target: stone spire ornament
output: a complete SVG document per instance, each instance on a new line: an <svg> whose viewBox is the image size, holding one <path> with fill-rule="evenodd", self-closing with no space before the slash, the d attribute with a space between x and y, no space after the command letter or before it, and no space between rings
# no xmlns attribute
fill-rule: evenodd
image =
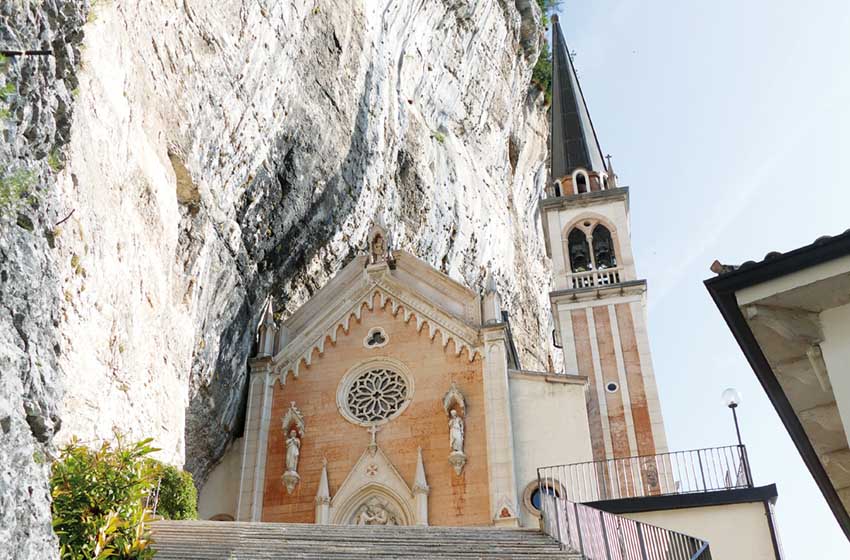
<svg viewBox="0 0 850 560"><path fill-rule="evenodd" d="M417 525L428 526L428 506L427 501L430 490L426 478L421 446L418 449L417 462L414 483L412 490L414 495L416 508Z"/></svg>
<svg viewBox="0 0 850 560"><path fill-rule="evenodd" d="M323 457L321 475L316 497L316 509L315 524L330 524L330 499L328 478L327 469L327 459Z"/></svg>
<svg viewBox="0 0 850 560"><path fill-rule="evenodd" d="M610 189L619 188L617 183L618 177L614 169L612 161L612 157L609 153L606 157L607 162L608 184L608 188Z"/></svg>
<svg viewBox="0 0 850 560"><path fill-rule="evenodd" d="M274 355L274 346L276 334L278 331L278 327L274 319L274 302L273 297L269 296L268 301L258 328L258 344L257 357L269 357Z"/></svg>

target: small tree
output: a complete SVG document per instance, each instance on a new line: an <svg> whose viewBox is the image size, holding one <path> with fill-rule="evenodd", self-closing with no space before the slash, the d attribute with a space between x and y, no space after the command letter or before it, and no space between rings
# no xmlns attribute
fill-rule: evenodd
<svg viewBox="0 0 850 560"><path fill-rule="evenodd" d="M145 502L156 482L153 470L149 468L145 457L155 451L149 444L151 439L128 445L118 435L116 444L104 443L99 449L93 450L82 445L75 439L61 451L60 459L53 464L51 477L53 524L60 541L61 560L150 559L154 554L148 526L151 516Z"/></svg>
<svg viewBox="0 0 850 560"><path fill-rule="evenodd" d="M197 492L191 474L172 465L150 459L150 466L154 474L155 478L159 480L159 496L156 514L166 519L176 520L197 519Z"/></svg>

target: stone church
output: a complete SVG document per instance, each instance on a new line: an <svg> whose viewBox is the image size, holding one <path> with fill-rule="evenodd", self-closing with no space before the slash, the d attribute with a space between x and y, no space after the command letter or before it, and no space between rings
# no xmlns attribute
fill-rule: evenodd
<svg viewBox="0 0 850 560"><path fill-rule="evenodd" d="M646 313L647 284L636 272L629 232L629 188L619 185L610 161L603 157L557 18L553 16L553 85L550 177L540 212L547 253L552 260L554 285L550 293L554 343L563 353L564 372L524 370L514 346L509 321L491 279L481 292L475 292L406 251L394 249L388 231L376 223L369 233L367 247L294 314L278 323L271 300L257 329L257 354L251 359L245 429L206 482L200 497L200 513L204 519L343 525L395 525L540 527L542 497L549 494L712 539L712 549L723 552L723 540L752 544L749 555L724 557L777 558L778 544L771 516L776 487L754 488L743 446L672 454L668 450L649 346ZM696 465L703 469L701 484L682 474L681 464ZM745 537L728 527L745 528Z"/></svg>

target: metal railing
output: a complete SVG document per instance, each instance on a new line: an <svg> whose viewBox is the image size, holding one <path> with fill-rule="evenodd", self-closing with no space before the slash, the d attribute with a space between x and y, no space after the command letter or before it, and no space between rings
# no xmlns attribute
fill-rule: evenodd
<svg viewBox="0 0 850 560"><path fill-rule="evenodd" d="M568 278L569 283L573 289L612 285L620 283L620 268L610 268L581 272L571 273Z"/></svg>
<svg viewBox="0 0 850 560"><path fill-rule="evenodd" d="M599 510L586 505L575 503L546 491L551 488L544 479L539 479L539 485L541 510L544 532L558 540L563 549L581 553L586 560L711 560L709 544L701 539Z"/></svg>
<svg viewBox="0 0 850 560"><path fill-rule="evenodd" d="M551 483L560 496L578 503L583 503L628 498L707 492L752 487L753 485L745 446L734 445L723 447L683 451L539 468L538 475Z"/></svg>

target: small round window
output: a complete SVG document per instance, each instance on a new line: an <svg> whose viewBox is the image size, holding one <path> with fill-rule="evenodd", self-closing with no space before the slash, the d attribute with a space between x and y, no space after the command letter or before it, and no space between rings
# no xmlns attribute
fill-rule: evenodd
<svg viewBox="0 0 850 560"><path fill-rule="evenodd" d="M560 498L564 495L561 491L562 488L558 482L553 480L551 484L543 484L542 489L538 481L534 481L528 485L523 493L523 502L527 510L534 515L539 515L542 507L542 497L547 495Z"/></svg>
<svg viewBox="0 0 850 560"><path fill-rule="evenodd" d="M617 392L619 388L618 384L614 382L611 382L606 385L606 389L609 393L613 393Z"/></svg>
<svg viewBox="0 0 850 560"><path fill-rule="evenodd" d="M382 360L368 363L351 371L343 380L338 391L337 400L340 412L351 422L365 426L384 423L402 413L411 400L413 391L412 384L407 376L400 372L400 369Z"/></svg>

